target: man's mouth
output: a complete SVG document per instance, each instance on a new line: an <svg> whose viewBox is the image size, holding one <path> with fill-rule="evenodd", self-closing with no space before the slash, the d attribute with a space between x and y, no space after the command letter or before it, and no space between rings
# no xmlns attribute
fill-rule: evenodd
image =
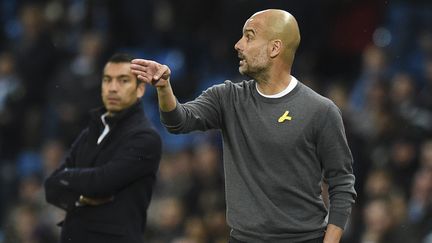
<svg viewBox="0 0 432 243"><path fill-rule="evenodd" d="M241 65L245 64L245 60L244 56L239 54L238 56L239 60L240 58L239 65Z"/></svg>
<svg viewBox="0 0 432 243"><path fill-rule="evenodd" d="M116 103L120 101L120 99L116 97L109 97L108 96L107 101L111 103Z"/></svg>

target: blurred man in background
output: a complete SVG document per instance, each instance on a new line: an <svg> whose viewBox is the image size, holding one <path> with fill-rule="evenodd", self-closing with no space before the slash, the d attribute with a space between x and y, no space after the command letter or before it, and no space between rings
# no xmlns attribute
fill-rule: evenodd
<svg viewBox="0 0 432 243"><path fill-rule="evenodd" d="M60 242L79 243L88 242L140 243L146 223L147 211L152 194L153 187L161 155L161 142L160 137L146 117L142 108L140 99L144 94L146 86L131 73L130 63L132 58L125 54L116 54L109 59L104 68L102 82L102 99L105 107L92 111L90 123L76 139L62 165L45 180L46 201L67 211L64 221L60 223L62 229Z"/></svg>

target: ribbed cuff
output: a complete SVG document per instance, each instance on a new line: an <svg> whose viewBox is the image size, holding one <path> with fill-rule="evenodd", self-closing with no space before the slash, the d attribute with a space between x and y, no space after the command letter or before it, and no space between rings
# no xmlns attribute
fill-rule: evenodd
<svg viewBox="0 0 432 243"><path fill-rule="evenodd" d="M345 229L347 222L349 218L350 214L348 214L348 215L337 212L330 212L329 217L328 223L331 224L335 225L343 229Z"/></svg>
<svg viewBox="0 0 432 243"><path fill-rule="evenodd" d="M160 112L160 118L162 123L167 127L174 127L178 125L178 121L181 121L182 115L182 114L179 107L180 107L178 101L177 104L174 110L167 112L165 112L161 110L159 110Z"/></svg>

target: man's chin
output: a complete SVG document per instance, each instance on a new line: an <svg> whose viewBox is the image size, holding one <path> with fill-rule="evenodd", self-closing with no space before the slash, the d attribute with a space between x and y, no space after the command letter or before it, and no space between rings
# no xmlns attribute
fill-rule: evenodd
<svg viewBox="0 0 432 243"><path fill-rule="evenodd" d="M246 76L250 78L252 78L250 74L247 69L239 67L239 73L242 75Z"/></svg>
<svg viewBox="0 0 432 243"><path fill-rule="evenodd" d="M116 106L114 106L108 105L110 106L105 106L106 110L111 113L116 113L121 111L121 108Z"/></svg>

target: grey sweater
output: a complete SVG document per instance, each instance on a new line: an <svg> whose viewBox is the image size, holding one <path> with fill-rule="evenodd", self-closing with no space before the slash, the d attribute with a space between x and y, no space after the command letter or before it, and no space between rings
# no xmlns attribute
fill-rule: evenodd
<svg viewBox="0 0 432 243"><path fill-rule="evenodd" d="M227 221L232 230L231 234L238 239L249 243L258 242L295 242L321 237L328 222L344 229L356 196L354 185L355 178L352 171L352 156L346 140L341 114L337 106L330 100L318 94L300 82L291 92L280 98L266 98L257 93L255 80L236 83L230 81L210 87L194 100L183 104L178 104L172 112L161 112L161 121L171 133L185 133L195 130L221 129L223 139L223 154L226 190ZM323 178L329 185L330 207L328 211L321 197L321 186Z"/></svg>

